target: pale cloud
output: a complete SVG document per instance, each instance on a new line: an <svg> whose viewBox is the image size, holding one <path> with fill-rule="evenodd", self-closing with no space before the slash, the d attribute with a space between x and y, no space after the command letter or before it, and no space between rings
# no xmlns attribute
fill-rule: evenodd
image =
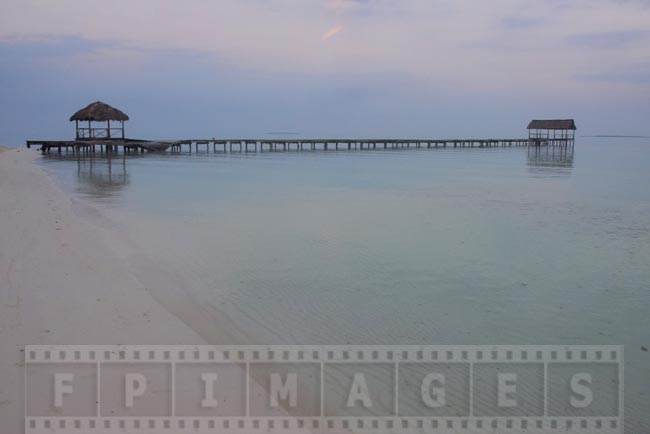
<svg viewBox="0 0 650 434"><path fill-rule="evenodd" d="M359 1L349 0L325 0L328 8L337 12L341 12L349 9L355 6L359 3L364 3Z"/></svg>
<svg viewBox="0 0 650 434"><path fill-rule="evenodd" d="M525 16L517 15L509 16L502 18L501 22L504 26L513 29L528 29L540 26L546 22L544 20L538 17Z"/></svg>
<svg viewBox="0 0 650 434"><path fill-rule="evenodd" d="M606 59L601 55L597 38L589 40L591 45L571 43L587 35L650 31L650 9L642 1L580 0L493 0L489 2L367 0L328 0L309 2L298 0L243 1L239 0L206 1L144 0L85 1L5 0L0 18L0 38L33 38L37 35L74 36L95 41L117 41L119 46L81 55L74 60L82 65L86 61L96 65L137 64L138 50L184 50L203 53L215 59L244 69L282 73L321 74L398 74L420 80L425 86L472 91L520 91L563 94L594 91L593 83L576 86L576 76L604 71L616 64L627 64L642 60L648 51L643 45L627 44L624 50L610 50ZM321 44L339 32L338 38L344 38L345 44Z"/></svg>
<svg viewBox="0 0 650 434"><path fill-rule="evenodd" d="M568 38L568 42L579 46L600 49L628 47L635 45L641 46L643 49L647 48L650 40L650 30L625 30L627 31L605 32L592 32L573 35Z"/></svg>
<svg viewBox="0 0 650 434"><path fill-rule="evenodd" d="M621 85L650 84L650 61L646 61L648 62L628 65L620 65L607 70L595 73L590 73L578 75L575 78L582 81L591 82L609 83Z"/></svg>

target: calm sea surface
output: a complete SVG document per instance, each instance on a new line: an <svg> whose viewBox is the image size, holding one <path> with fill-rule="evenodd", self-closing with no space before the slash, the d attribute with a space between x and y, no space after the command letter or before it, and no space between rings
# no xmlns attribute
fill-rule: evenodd
<svg viewBox="0 0 650 434"><path fill-rule="evenodd" d="M200 316L203 334L226 325L256 343L355 344L625 344L626 432L648 432L650 425L650 327L650 139L580 139L573 150L515 148L295 152L170 154L88 159L52 155L41 160L73 196L99 209L146 259L176 279L178 296L202 307L199 314L186 309L176 313L190 325Z"/></svg>

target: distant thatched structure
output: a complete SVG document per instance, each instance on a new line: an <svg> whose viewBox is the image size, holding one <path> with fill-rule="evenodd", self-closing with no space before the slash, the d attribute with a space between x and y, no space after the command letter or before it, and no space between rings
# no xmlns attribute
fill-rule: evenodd
<svg viewBox="0 0 650 434"><path fill-rule="evenodd" d="M533 129L556 130L576 130L575 120L571 119L565 119L561 120L532 120L529 124L527 128L529 130Z"/></svg>
<svg viewBox="0 0 650 434"><path fill-rule="evenodd" d="M130 118L123 112L111 106L100 101L97 101L90 104L86 107L78 111L70 117L70 121L76 121L76 139L89 139L104 138L108 139L115 138L119 138L124 139L124 122ZM92 128L92 122L107 122L106 127L96 128ZM111 128L110 121L117 121L121 123L120 128ZM79 121L88 121L88 127L79 127ZM111 135L112 130L118 134Z"/></svg>
<svg viewBox="0 0 650 434"><path fill-rule="evenodd" d="M574 119L555 119L551 120L533 120L529 123L527 128L529 131L529 138L538 139L564 139L573 140L575 136L576 125Z"/></svg>

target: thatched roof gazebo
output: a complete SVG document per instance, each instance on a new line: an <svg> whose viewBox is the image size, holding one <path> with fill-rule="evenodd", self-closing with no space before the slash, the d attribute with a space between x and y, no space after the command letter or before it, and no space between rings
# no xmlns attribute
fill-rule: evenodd
<svg viewBox="0 0 650 434"><path fill-rule="evenodd" d="M574 119L553 119L551 120L533 120L529 123L527 128L529 132L529 139L560 139L573 140L575 136L576 125Z"/></svg>
<svg viewBox="0 0 650 434"><path fill-rule="evenodd" d="M70 121L75 121L76 125L76 139L124 139L124 122L130 118L123 112L111 106L100 101L97 101L90 104L86 107L78 111L70 117ZM93 122L106 122L106 126L97 127L93 127ZM111 127L111 121L115 121L120 122L120 127ZM79 127L79 121L88 122L87 127Z"/></svg>

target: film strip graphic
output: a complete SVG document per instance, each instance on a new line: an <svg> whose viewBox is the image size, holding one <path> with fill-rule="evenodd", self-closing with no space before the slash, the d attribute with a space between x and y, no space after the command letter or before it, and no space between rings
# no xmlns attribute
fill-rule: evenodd
<svg viewBox="0 0 650 434"><path fill-rule="evenodd" d="M34 434L49 433L292 433L468 433L623 433L623 346L242 346L40 345L25 347L25 432Z"/></svg>

